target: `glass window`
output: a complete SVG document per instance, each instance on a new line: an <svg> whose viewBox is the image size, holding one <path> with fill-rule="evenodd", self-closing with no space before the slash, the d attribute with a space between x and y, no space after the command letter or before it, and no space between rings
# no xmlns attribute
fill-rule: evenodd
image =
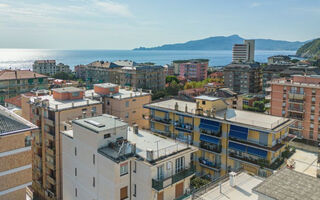
<svg viewBox="0 0 320 200"><path fill-rule="evenodd" d="M176 163L175 169L176 173L177 173L183 170L184 168L184 157L179 157L181 158L177 158L175 162L176 162L175 165Z"/></svg>
<svg viewBox="0 0 320 200"><path fill-rule="evenodd" d="M124 175L128 173L128 163L127 162L120 165L120 176Z"/></svg>
<svg viewBox="0 0 320 200"><path fill-rule="evenodd" d="M78 92L73 92L72 95L72 97L77 97L81 94Z"/></svg>
<svg viewBox="0 0 320 200"><path fill-rule="evenodd" d="M125 103L127 108L128 106L129 108L129 101L127 101Z"/></svg>
<svg viewBox="0 0 320 200"><path fill-rule="evenodd" d="M161 166L157 167L157 179L160 180L164 179L164 167L162 164Z"/></svg>

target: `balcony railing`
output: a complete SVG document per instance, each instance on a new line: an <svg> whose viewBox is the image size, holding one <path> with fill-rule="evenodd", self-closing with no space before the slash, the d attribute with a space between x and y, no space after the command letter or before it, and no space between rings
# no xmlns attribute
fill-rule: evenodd
<svg viewBox="0 0 320 200"><path fill-rule="evenodd" d="M201 133L211 136L219 137L220 138L222 134L221 131L216 132L207 130L205 129L200 129L200 133Z"/></svg>
<svg viewBox="0 0 320 200"><path fill-rule="evenodd" d="M220 171L221 165L219 164L215 164L215 163L208 160L204 158L199 158L199 161L200 165L214 170L219 171Z"/></svg>
<svg viewBox="0 0 320 200"><path fill-rule="evenodd" d="M160 118L152 117L151 116L151 121L157 122L165 124L171 124L171 119Z"/></svg>
<svg viewBox="0 0 320 200"><path fill-rule="evenodd" d="M162 190L164 188L173 184L177 182L194 174L195 174L195 166L191 166L188 168L186 168L180 172L177 173L171 176L164 179L159 179L161 180L156 179L152 179L152 188L158 191Z"/></svg>
<svg viewBox="0 0 320 200"><path fill-rule="evenodd" d="M293 107L289 106L288 109L289 112L295 112L300 113L304 113L305 111L303 107L301 108Z"/></svg>
<svg viewBox="0 0 320 200"><path fill-rule="evenodd" d="M304 118L304 114L303 113L299 114L295 113L296 114L291 113L290 112L288 117L294 119L299 120L303 120Z"/></svg>
<svg viewBox="0 0 320 200"><path fill-rule="evenodd" d="M160 135L164 135L168 137L171 137L171 135L170 131L160 130L156 130L158 129L151 128L151 131L157 133L162 134Z"/></svg>
<svg viewBox="0 0 320 200"><path fill-rule="evenodd" d="M222 150L221 145L217 146L209 145L204 142L200 142L200 148L210 151L216 152L217 153L221 153Z"/></svg>
<svg viewBox="0 0 320 200"><path fill-rule="evenodd" d="M304 100L305 96L305 94L303 93L295 93L289 92L289 99Z"/></svg>
<svg viewBox="0 0 320 200"><path fill-rule="evenodd" d="M184 123L178 122L177 121L173 124L175 125L175 129L178 130L186 132L190 132L190 134L193 130L193 125L188 123Z"/></svg>

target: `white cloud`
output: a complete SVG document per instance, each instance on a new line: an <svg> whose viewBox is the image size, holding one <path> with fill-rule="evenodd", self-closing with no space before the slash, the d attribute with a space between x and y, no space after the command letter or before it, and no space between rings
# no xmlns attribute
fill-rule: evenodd
<svg viewBox="0 0 320 200"><path fill-rule="evenodd" d="M113 14L125 17L131 17L132 15L132 14L129 10L127 5L121 4L115 2L109 1L96 1L95 3L101 10L105 11L105 13Z"/></svg>

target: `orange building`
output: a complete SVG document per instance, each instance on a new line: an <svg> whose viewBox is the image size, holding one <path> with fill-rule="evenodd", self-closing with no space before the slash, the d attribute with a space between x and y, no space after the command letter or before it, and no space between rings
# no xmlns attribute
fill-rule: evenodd
<svg viewBox="0 0 320 200"><path fill-rule="evenodd" d="M272 80L270 83L271 87L271 107L270 111L271 115L279 116L283 116L291 118L296 119L295 124L291 126L290 133L306 139L315 140L320 140L320 133L319 135L320 127L320 85L320 76L306 76L296 75L289 79L285 78Z"/></svg>

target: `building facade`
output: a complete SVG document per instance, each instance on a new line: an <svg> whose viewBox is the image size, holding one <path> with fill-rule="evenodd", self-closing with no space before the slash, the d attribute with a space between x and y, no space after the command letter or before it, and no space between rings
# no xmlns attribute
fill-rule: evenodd
<svg viewBox="0 0 320 200"><path fill-rule="evenodd" d="M61 142L60 131L68 130L71 126L71 121L75 119L90 117L102 114L102 104L98 101L84 98L84 91L78 88L71 88L60 88L52 90L52 95L25 97L22 98L22 113L24 117L35 124L40 128L40 132L33 134L34 138L32 146L33 151L33 161L32 166L33 170L32 177L32 187L34 191L34 196L43 199L58 200L62 199L62 189L61 146Z"/></svg>
<svg viewBox="0 0 320 200"><path fill-rule="evenodd" d="M179 60L173 61L174 70L179 76L184 78L188 80L197 81L201 81L207 78L208 65L209 61L208 59L192 59L190 60Z"/></svg>
<svg viewBox="0 0 320 200"><path fill-rule="evenodd" d="M306 139L315 140L320 140L320 125L320 97L320 76L305 76L297 75L290 78L276 79L270 82L271 88L271 105L270 114L277 116L283 116L295 119L296 123L290 127L290 133Z"/></svg>
<svg viewBox="0 0 320 200"><path fill-rule="evenodd" d="M38 89L47 89L48 87L48 80L47 76L40 74L27 70L3 70L1 71L0 72L0 105L4 105L4 100L8 98L14 97L22 93L30 92L31 90Z"/></svg>
<svg viewBox="0 0 320 200"><path fill-rule="evenodd" d="M250 93L257 93L261 91L261 69L259 64L258 63L244 64L238 63L240 64L233 63L224 67L224 85L229 88L233 91L237 93L247 94Z"/></svg>
<svg viewBox="0 0 320 200"><path fill-rule="evenodd" d="M102 99L103 109L103 113L108 114L119 117L126 122L131 126L137 123L139 127L143 129L149 129L149 121L144 118L149 115L149 110L144 108L143 109L143 105L151 102L151 93L143 92L141 89L136 91L128 88L123 88L118 85L110 83L104 83L100 84L95 84L93 90L88 90L84 93L86 97L98 100Z"/></svg>
<svg viewBox="0 0 320 200"><path fill-rule="evenodd" d="M282 153L287 150L287 142L294 138L287 134L290 127L294 120L246 111L232 109L228 109L224 101L218 98L205 96L200 96L193 102L182 101L174 99L152 103L144 106L150 109L150 126L152 131L177 140L187 142L199 147L195 160L198 174L208 176L214 179L224 175L230 170L235 171L242 169L261 176L269 176L275 170L284 165L284 160Z"/></svg>
<svg viewBox="0 0 320 200"><path fill-rule="evenodd" d="M256 40L246 40L245 39L244 44L235 44L232 49L232 62L237 63L243 63L250 62L254 62L255 41Z"/></svg>
<svg viewBox="0 0 320 200"><path fill-rule="evenodd" d="M73 121L73 130L62 132L63 182L63 198L68 200L77 199L83 200L92 199L106 200L143 199L172 200L182 197L188 190L190 186L190 178L195 174L195 170L191 163L191 154L196 151L196 148L172 140L157 136L149 132L138 130L137 126L128 129L128 125L115 117L107 115L78 120Z"/></svg>
<svg viewBox="0 0 320 200"><path fill-rule="evenodd" d="M70 73L71 71L69 66L61 63L60 62L57 66L55 60L36 60L33 65L33 71L40 74L50 75L51 76L61 72Z"/></svg>
<svg viewBox="0 0 320 200"><path fill-rule="evenodd" d="M35 131L38 127L37 127L31 123L3 107L0 105L0 200L7 200L26 199L26 187L31 186L32 178L32 159L31 142L32 138L31 135L31 131Z"/></svg>

